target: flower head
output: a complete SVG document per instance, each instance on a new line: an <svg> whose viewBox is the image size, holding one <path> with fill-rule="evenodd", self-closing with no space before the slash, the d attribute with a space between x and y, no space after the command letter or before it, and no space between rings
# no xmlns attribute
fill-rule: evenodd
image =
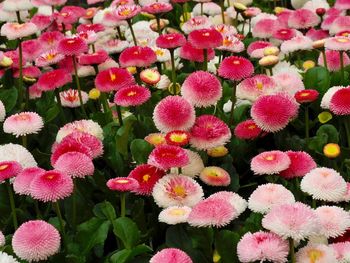
<svg viewBox="0 0 350 263"><path fill-rule="evenodd" d="M93 175L94 171L94 165L91 158L88 156L80 152L75 152L71 151L73 152L68 152L61 155L60 156L57 160L53 166L56 170L60 171L72 177L73 178L77 177L79 178L83 178L86 176Z"/></svg>
<svg viewBox="0 0 350 263"><path fill-rule="evenodd" d="M297 252L296 257L297 262L315 262L320 263L337 262L337 260L334 252L332 248L327 246L323 244L308 244L308 245L302 248Z"/></svg>
<svg viewBox="0 0 350 263"><path fill-rule="evenodd" d="M0 182L2 182L5 180L16 176L21 172L22 168L22 167L18 162L14 161L1 161L0 164Z"/></svg>
<svg viewBox="0 0 350 263"><path fill-rule="evenodd" d="M137 180L133 178L125 177L117 177L107 181L107 186L110 190L122 192L134 191L139 188L139 184Z"/></svg>
<svg viewBox="0 0 350 263"><path fill-rule="evenodd" d="M78 37L73 37L71 38L65 38L59 41L58 45L57 46L57 51L64 55L69 56L77 56L87 51L88 51L88 46L87 44L82 38Z"/></svg>
<svg viewBox="0 0 350 263"><path fill-rule="evenodd" d="M189 162L189 158L187 153L186 150L181 148L182 147L171 145L159 145L153 150L149 156L148 163L153 165L161 169L166 170L167 170L174 167L182 167L188 164Z"/></svg>
<svg viewBox="0 0 350 263"><path fill-rule="evenodd" d="M159 14L168 12L172 10L173 8L173 7L170 3L162 2L156 2L148 4L144 6L143 5L142 11L143 11L150 14Z"/></svg>
<svg viewBox="0 0 350 263"><path fill-rule="evenodd" d="M343 235L350 226L350 216L349 212L340 207L334 206L319 206L315 211L319 219L320 223L320 229L319 234L328 238L334 238Z"/></svg>
<svg viewBox="0 0 350 263"><path fill-rule="evenodd" d="M305 9L301 8L303 9L298 9L291 13L288 20L288 26L292 28L299 29L305 29L313 27L319 24L320 23L320 19L318 15L314 12L308 9Z"/></svg>
<svg viewBox="0 0 350 263"><path fill-rule="evenodd" d="M296 92L295 96L294 96L297 102L300 103L309 103L314 101L317 100L318 96L319 96L319 92L316 90L310 89L306 89L308 90L303 90Z"/></svg>
<svg viewBox="0 0 350 263"><path fill-rule="evenodd" d="M350 115L350 105L349 101L350 97L350 87L346 87L348 88L342 88L335 92L330 101L330 111L337 115Z"/></svg>
<svg viewBox="0 0 350 263"><path fill-rule="evenodd" d="M9 143L8 144L0 145L0 162L5 161L15 161L19 163L23 168L31 167L35 167L38 165L37 164L32 154L25 148L22 145Z"/></svg>
<svg viewBox="0 0 350 263"><path fill-rule="evenodd" d="M189 256L183 251L179 249L175 248L166 248L158 252L150 259L150 263L193 263L193 262Z"/></svg>
<svg viewBox="0 0 350 263"><path fill-rule="evenodd" d="M0 34L10 40L18 39L26 37L36 33L38 30L37 26L33 23L30 22L22 23L23 24L15 23L8 22L3 25L2 25Z"/></svg>
<svg viewBox="0 0 350 263"><path fill-rule="evenodd" d="M258 138L261 133L262 135L262 130L258 127L252 119L250 119L240 123L235 127L234 132L235 136L240 139L246 140L250 140Z"/></svg>
<svg viewBox="0 0 350 263"><path fill-rule="evenodd" d="M14 135L17 137L21 136L25 136L29 134L35 134L37 133L43 128L44 124L43 120L37 113L33 112L22 112L10 116L4 121L3 128L5 133L9 133Z"/></svg>
<svg viewBox="0 0 350 263"><path fill-rule="evenodd" d="M95 85L97 89L103 92L109 92L114 90L118 90L122 88L126 88L130 86L135 85L135 82L133 76L126 69L118 68L109 68L98 73L95 79Z"/></svg>
<svg viewBox="0 0 350 263"><path fill-rule="evenodd" d="M210 167L205 167L201 172L199 176L202 181L208 185L213 186L227 186L230 184L231 180L230 174L225 170L219 167L213 166L208 166Z"/></svg>
<svg viewBox="0 0 350 263"><path fill-rule="evenodd" d="M78 90L74 89L69 89L67 90L62 91L58 94L60 95L61 103L63 107L75 108L80 106L81 105L80 101L79 94ZM81 93L82 103L85 104L88 100L89 99L88 95L85 91L81 91Z"/></svg>
<svg viewBox="0 0 350 263"><path fill-rule="evenodd" d="M126 87L118 90L114 98L114 102L118 105L125 107L132 106L137 106L143 104L148 100L149 100L151 96L151 92L146 88L142 86L134 85L132 86Z"/></svg>
<svg viewBox="0 0 350 263"><path fill-rule="evenodd" d="M30 195L30 185L34 177L35 177L45 172L45 170L41 168L37 167L30 167L22 170L15 178L13 182L13 186L15 193L22 195Z"/></svg>
<svg viewBox="0 0 350 263"><path fill-rule="evenodd" d="M121 20L131 19L133 17L137 15L141 11L141 7L137 5L132 4L130 5L119 5L114 11L113 15L114 15L116 19Z"/></svg>
<svg viewBox="0 0 350 263"><path fill-rule="evenodd" d="M199 49L195 48L188 42L187 42L180 48L180 52L179 56L183 59L190 60L188 61L203 62L204 60L204 53L203 49ZM207 48L207 61L208 61L212 60L215 56L215 53L213 49L209 48L208 50Z"/></svg>
<svg viewBox="0 0 350 263"><path fill-rule="evenodd" d="M303 151L287 151L286 153L289 157L291 162L289 166L286 170L281 171L279 175L285 179L289 179L297 177L302 177L313 169L317 167L317 164L309 154Z"/></svg>
<svg viewBox="0 0 350 263"><path fill-rule="evenodd" d="M217 30L213 29L198 29L200 30L195 30L190 33L188 37L189 42L194 48L201 49L215 48L221 46L223 41L223 38L221 34Z"/></svg>
<svg viewBox="0 0 350 263"><path fill-rule="evenodd" d="M218 73L221 77L229 79L233 81L239 81L252 75L254 71L254 69L253 65L248 59L241 57L234 56L230 56L230 57L225 58L221 63L218 69Z"/></svg>
<svg viewBox="0 0 350 263"><path fill-rule="evenodd" d="M129 67L133 66L138 67L147 67L156 62L157 58L157 57L154 51L150 48L149 47L133 46L134 47L129 47L122 51L119 58L120 65L124 67Z"/></svg>
<svg viewBox="0 0 350 263"><path fill-rule="evenodd" d="M329 71L333 72L338 71L341 69L340 55L340 51L332 50L325 50L327 66ZM343 51L342 57L343 55L343 60L344 66L346 66L350 64L350 59L348 55L344 52ZM323 55L321 53L318 59L318 64L324 66L325 66L324 59Z"/></svg>
<svg viewBox="0 0 350 263"><path fill-rule="evenodd" d="M70 73L63 69L56 69L42 74L38 80L38 88L43 91L50 91L63 86L68 83L72 82L72 77Z"/></svg>
<svg viewBox="0 0 350 263"><path fill-rule="evenodd" d="M166 223L166 224L173 225L181 223L186 223L189 215L192 209L190 207L186 206L172 206L166 208L161 211L158 218L160 223L161 222Z"/></svg>
<svg viewBox="0 0 350 263"><path fill-rule="evenodd" d="M55 50L50 50L43 53L35 59L35 65L39 67L46 67L51 65L56 64L61 61L64 57L65 56L59 53Z"/></svg>
<svg viewBox="0 0 350 263"><path fill-rule="evenodd" d="M170 49L172 49L183 46L186 42L186 38L182 34L178 33L170 33L168 34L163 34L159 36L156 40L156 43L159 48Z"/></svg>
<svg viewBox="0 0 350 263"><path fill-rule="evenodd" d="M284 152L275 150L276 151L266 151L259 154L252 159L251 164L251 168L254 173L259 175L270 174L276 174L282 171L287 169L290 165L291 161L288 155Z"/></svg>
<svg viewBox="0 0 350 263"><path fill-rule="evenodd" d="M103 135L103 131L101 127L98 123L91 120L79 120L69 123L68 123L61 128L60 129L57 134L56 138L56 142L60 142L63 138L72 133L77 131L82 132L88 133L88 134L92 135L101 140L103 140L104 136Z"/></svg>

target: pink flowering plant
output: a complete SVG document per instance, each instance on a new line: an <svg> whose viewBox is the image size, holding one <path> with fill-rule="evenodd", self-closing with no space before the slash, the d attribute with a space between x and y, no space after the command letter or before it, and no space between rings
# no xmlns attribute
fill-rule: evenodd
<svg viewBox="0 0 350 263"><path fill-rule="evenodd" d="M261 0L169 0L162 1L148 0L79 1L65 0L5 0L0 3L0 263L62 262L75 263L93 262L116 263L230 263L240 262L345 263L350 261L350 1Z"/></svg>

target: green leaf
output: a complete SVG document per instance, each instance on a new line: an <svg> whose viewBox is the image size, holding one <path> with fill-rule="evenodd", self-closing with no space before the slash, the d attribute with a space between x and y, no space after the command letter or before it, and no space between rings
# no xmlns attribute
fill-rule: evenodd
<svg viewBox="0 0 350 263"><path fill-rule="evenodd" d="M59 108L56 104L50 108L46 113L45 118L44 116L45 122L45 123L49 122L56 118L60 112L60 109Z"/></svg>
<svg viewBox="0 0 350 263"><path fill-rule="evenodd" d="M6 111L6 112L10 112L15 106L17 102L18 92L16 88L12 88L10 89L1 89L0 92L0 99L3 103L5 107Z"/></svg>
<svg viewBox="0 0 350 263"><path fill-rule="evenodd" d="M135 222L130 219L126 217L121 217L113 221L114 231L115 235L121 239L123 243L125 248L130 249L136 246L138 243L140 239L140 232Z"/></svg>
<svg viewBox="0 0 350 263"><path fill-rule="evenodd" d="M337 129L333 125L329 124L324 124L326 125L322 125L317 131L316 134L317 136L321 136L324 134L328 136L327 142L330 143L338 143L339 141L339 133Z"/></svg>
<svg viewBox="0 0 350 263"><path fill-rule="evenodd" d="M239 262L236 254L236 250L237 244L240 239L240 238L239 234L228 230L223 230L219 232L218 231L215 237L215 247L217 251L221 258L220 263L226 263Z"/></svg>
<svg viewBox="0 0 350 263"><path fill-rule="evenodd" d="M108 221L94 217L89 220L83 223L78 226L76 239L79 244L81 249L80 253L84 255L91 251L93 247L99 244L103 244L105 241L107 237L109 229L111 223Z"/></svg>
<svg viewBox="0 0 350 263"><path fill-rule="evenodd" d="M132 129L132 126L133 124L136 120L135 116L131 115L124 120L124 125L120 128L119 128L117 132L116 139L117 151L121 154L125 156L129 155L128 154L128 141L130 133Z"/></svg>
<svg viewBox="0 0 350 263"><path fill-rule="evenodd" d="M131 142L130 148L133 159L139 164L148 162L147 161L148 157L151 152L153 148L149 143L142 139L136 139Z"/></svg>
<svg viewBox="0 0 350 263"><path fill-rule="evenodd" d="M116 219L116 215L115 210L111 203L107 201L105 201L95 205L94 209L93 207L93 212L95 215L97 217L101 219L107 219L111 221L114 221L112 220Z"/></svg>
<svg viewBox="0 0 350 263"><path fill-rule="evenodd" d="M305 88L308 89L315 89L319 91L322 95L329 89L330 85L330 75L328 71L328 70L323 67L316 67L309 69L306 73L304 79Z"/></svg>
<svg viewBox="0 0 350 263"><path fill-rule="evenodd" d="M137 256L148 253L152 253L152 249L150 247L143 244L141 244L132 249L124 249L120 251L117 252L111 256L110 261L112 263L124 263L129 261L130 260L131 260Z"/></svg>

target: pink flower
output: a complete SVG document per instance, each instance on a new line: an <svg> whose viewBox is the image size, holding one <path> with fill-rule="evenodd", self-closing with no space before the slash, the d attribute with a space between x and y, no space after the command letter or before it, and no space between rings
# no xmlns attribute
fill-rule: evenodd
<svg viewBox="0 0 350 263"><path fill-rule="evenodd" d="M35 58L39 56L42 52L42 46L39 40L34 39L32 40L27 40L22 42L22 47L23 57L24 57L26 61L30 62L35 60Z"/></svg>
<svg viewBox="0 0 350 263"><path fill-rule="evenodd" d="M195 48L188 42L186 42L180 49L180 56L183 60L184 59L197 62L203 62L204 60L204 56L203 49L199 49ZM208 49L208 56L207 60L209 61L213 59L215 57L215 53L213 49Z"/></svg>
<svg viewBox="0 0 350 263"><path fill-rule="evenodd" d="M59 232L50 224L44 221L40 220L31 220L21 225L16 231L13 236L12 241L12 246L15 254L21 259L26 260L30 262L35 261L47 260L51 256L59 252L60 244L60 240L61 240Z"/></svg>
<svg viewBox="0 0 350 263"><path fill-rule="evenodd" d="M350 226L350 216L349 212L340 207L334 206L319 206L315 211L319 219L320 223L320 228L319 235L325 236L327 238L334 238L343 235Z"/></svg>
<svg viewBox="0 0 350 263"><path fill-rule="evenodd" d="M284 185L276 184L269 183L267 184L259 185L253 192L250 196L248 201L248 205L249 209L255 212L264 214L270 211L273 207L284 204L291 204L295 203L295 199L293 193L283 186Z"/></svg>
<svg viewBox="0 0 350 263"><path fill-rule="evenodd" d="M52 171L47 171L34 177L30 185L30 195L35 199L39 200L43 202L55 202L59 200L63 199L71 195L73 191L73 182L72 178L68 175L56 170L50 170Z"/></svg>
<svg viewBox="0 0 350 263"><path fill-rule="evenodd" d="M295 99L287 95L283 94L276 94L274 95L268 95L262 96L257 99L253 105L251 109L251 114L252 118L259 127L263 130L267 132L276 132L281 130L287 126L290 121L296 117L298 113L298 109L299 105L296 103Z"/></svg>
<svg viewBox="0 0 350 263"><path fill-rule="evenodd" d="M308 89L306 90L302 90L295 93L294 97L298 103L309 103L317 100L318 96L319 96L319 92L316 90L312 89Z"/></svg>
<svg viewBox="0 0 350 263"><path fill-rule="evenodd" d="M350 39L347 37L340 36L336 36L336 37L329 38L325 40L325 44L324 45L326 49L338 51L346 51L350 49Z"/></svg>
<svg viewBox="0 0 350 263"><path fill-rule="evenodd" d="M130 5L121 5L116 8L113 14L114 15L116 19L121 20L131 19L133 17L137 15L141 11L141 7L137 5L132 4Z"/></svg>
<svg viewBox="0 0 350 263"><path fill-rule="evenodd" d="M194 48L201 49L215 48L221 46L223 41L223 38L221 34L217 30L213 29L198 29L200 30L195 30L190 33L188 37L189 42Z"/></svg>
<svg viewBox="0 0 350 263"><path fill-rule="evenodd" d="M179 249L175 248L166 248L158 252L150 259L150 263L193 263L193 262L189 256L183 251Z"/></svg>
<svg viewBox="0 0 350 263"><path fill-rule="evenodd" d="M79 93L78 90L73 89L70 89L62 91L58 94L60 95L61 103L63 107L68 107L73 108L78 107L81 105L79 97ZM84 103L85 105L89 98L87 93L85 91L81 91L82 101L83 105Z"/></svg>
<svg viewBox="0 0 350 263"><path fill-rule="evenodd" d="M257 126L253 120L249 119L240 123L235 127L234 131L234 135L238 138L244 140L250 140L258 138L262 133L262 130Z"/></svg>
<svg viewBox="0 0 350 263"><path fill-rule="evenodd" d="M210 106L215 105L222 95L222 87L220 82L213 74L203 71L196 71L188 76L184 82L181 88L181 95L189 101L193 105L197 107L206 107Z"/></svg>
<svg viewBox="0 0 350 263"><path fill-rule="evenodd" d="M54 168L55 169L68 175L72 177L73 178L77 177L79 178L83 178L87 176L93 175L94 171L94 165L91 158L88 156L80 152L68 152L63 154L57 159L57 160L53 166Z"/></svg>
<svg viewBox="0 0 350 263"><path fill-rule="evenodd" d="M158 218L159 222L163 222L169 225L173 225L181 223L186 223L189 215L192 209L190 207L186 206L170 206L170 207L163 209L159 214Z"/></svg>
<svg viewBox="0 0 350 263"><path fill-rule="evenodd" d="M323 28L324 29L329 29L330 34L334 35L346 30L349 30L350 25L350 21L349 16L338 15L336 16L329 16L325 18L329 18L333 17L335 19L331 19L331 20L327 27Z"/></svg>
<svg viewBox="0 0 350 263"><path fill-rule="evenodd" d="M247 51L248 55L253 58L261 58L264 56L264 52L263 54L265 48L273 46L273 44L269 42L265 41L255 41L248 45Z"/></svg>
<svg viewBox="0 0 350 263"><path fill-rule="evenodd" d="M219 228L228 225L236 216L236 212L232 205L226 200L222 199L204 199L206 200L199 201L196 205L192 207L192 210L188 218L188 222L191 226L198 227L215 227Z"/></svg>
<svg viewBox="0 0 350 263"><path fill-rule="evenodd" d="M36 25L39 30L42 31L44 30L51 25L52 21L52 16L42 15L37 13L30 19L30 23L31 22Z"/></svg>
<svg viewBox="0 0 350 263"><path fill-rule="evenodd" d="M189 162L189 158L187 153L186 150L185 150L178 146L170 145L159 145L150 153L148 163L153 165L161 169L166 170L167 170L174 167L182 167L188 164Z"/></svg>
<svg viewBox="0 0 350 263"><path fill-rule="evenodd" d="M55 50L50 50L46 52L41 54L35 60L35 62L36 66L41 67L46 67L51 65L56 64L61 61L64 57L65 56L59 53Z"/></svg>
<svg viewBox="0 0 350 263"><path fill-rule="evenodd" d="M296 30L288 28L281 28L283 29L278 29L274 32L272 36L276 39L286 41L284 40L289 40L296 36Z"/></svg>
<svg viewBox="0 0 350 263"><path fill-rule="evenodd" d="M289 179L297 177L302 177L313 169L317 167L317 164L309 154L303 151L287 151L286 153L289 157L291 162L289 167L285 170L281 171L279 175L285 179Z"/></svg>
<svg viewBox="0 0 350 263"><path fill-rule="evenodd" d="M194 30L208 28L213 25L212 24L208 17L204 16L197 16L190 19L182 25L181 29L182 29L185 34L188 34Z"/></svg>
<svg viewBox="0 0 350 263"><path fill-rule="evenodd" d="M93 24L82 24L78 25L77 30L78 33L82 32L93 31L96 33L104 31L105 29L104 25L97 23Z"/></svg>
<svg viewBox="0 0 350 263"><path fill-rule="evenodd" d="M143 11L150 14L159 14L168 12L172 10L173 8L171 4L170 3L162 2L155 2L146 5L142 7L142 11Z"/></svg>
<svg viewBox="0 0 350 263"><path fill-rule="evenodd" d="M150 48L149 47L133 46L134 47L129 47L122 51L119 58L120 65L123 67L128 67L132 66L139 67L147 67L156 62L157 58L157 57L154 51Z"/></svg>
<svg viewBox="0 0 350 263"><path fill-rule="evenodd" d="M89 65L100 64L106 61L109 57L107 52L103 50L98 50L97 52L90 54L82 54L78 57L78 61L80 65Z"/></svg>
<svg viewBox="0 0 350 263"><path fill-rule="evenodd" d="M184 146L188 144L190 139L190 133L185 131L176 130L174 131L168 132L165 136L165 140L168 145Z"/></svg>
<svg viewBox="0 0 350 263"><path fill-rule="evenodd" d="M49 50L53 49L55 50L60 40L64 39L64 35L61 32L57 31L47 31L49 32L44 32L40 35L38 39L42 45L44 49L48 51Z"/></svg>
<svg viewBox="0 0 350 263"><path fill-rule="evenodd" d="M350 258L350 242L348 241L346 242L340 242L331 244L330 247L333 248L334 251L337 259L339 263L346 263Z"/></svg>
<svg viewBox="0 0 350 263"><path fill-rule="evenodd" d="M56 162L59 158L62 155L69 152L78 152L82 153L86 155L90 158L92 158L92 152L89 147L84 144L78 140L73 140L65 139L67 140L62 140L60 143L55 145L52 150L51 161L51 165L54 166Z"/></svg>
<svg viewBox="0 0 350 263"><path fill-rule="evenodd" d="M287 169L290 165L291 161L288 155L284 152L275 150L276 151L266 151L261 153L254 157L251 161L251 169L255 174L260 175L265 175L276 174L282 171Z"/></svg>
<svg viewBox="0 0 350 263"><path fill-rule="evenodd" d="M189 130L193 125L195 121L195 114L194 107L185 99L179 96L167 96L158 103L155 108L153 114L153 118L155 125L157 129L163 132L167 132L175 130Z"/></svg>
<svg viewBox="0 0 350 263"><path fill-rule="evenodd" d="M161 35L156 39L156 43L159 48L170 49L172 49L183 46L186 42L186 38L182 34L178 33L168 33L170 34L165 34Z"/></svg>
<svg viewBox="0 0 350 263"><path fill-rule="evenodd" d="M139 188L139 184L138 181L132 178L126 177L117 177L107 181L107 186L110 190L122 192L134 191Z"/></svg>
<svg viewBox="0 0 350 263"><path fill-rule="evenodd" d="M121 106L125 107L142 105L143 104L149 100L151 96L151 94L150 90L142 86L134 85L132 86L126 87L118 90L114 98L114 103Z"/></svg>
<svg viewBox="0 0 350 263"><path fill-rule="evenodd" d="M34 177L44 173L45 171L44 169L37 167L30 167L22 170L15 178L13 182L13 186L15 193L22 195L30 195L30 185Z"/></svg>
<svg viewBox="0 0 350 263"><path fill-rule="evenodd" d="M221 199L229 202L234 209L235 211L235 217L237 217L246 210L247 206L247 201L237 194L233 192L225 191L220 191L211 195L206 199L208 200L212 200Z"/></svg>
<svg viewBox="0 0 350 263"><path fill-rule="evenodd" d="M349 104L350 96L350 87L346 87L348 88L343 88L335 92L330 101L330 111L337 115L350 115L350 102Z"/></svg>
<svg viewBox="0 0 350 263"><path fill-rule="evenodd" d="M57 51L64 55L69 56L77 56L83 53L88 51L88 46L86 42L82 39L78 37L74 37L70 38L65 38L59 41L57 48Z"/></svg>
<svg viewBox="0 0 350 263"><path fill-rule="evenodd" d="M262 226L267 229L279 235L284 239L291 238L296 241L304 240L310 236L318 233L319 227L319 221L317 216L315 212L308 206L302 203L298 202L293 204L285 204L278 206L273 207L268 214L266 214L262 220Z"/></svg>
<svg viewBox="0 0 350 263"><path fill-rule="evenodd" d="M219 167L213 166L209 166L211 167L205 167L201 172L199 176L202 181L206 184L212 186L227 186L230 184L231 180L230 174L225 170Z"/></svg>
<svg viewBox="0 0 350 263"><path fill-rule="evenodd" d="M156 167L152 165L146 164L142 164L140 165L139 165L135 168L129 173L128 178L132 178L138 181L139 185L139 187L133 191L136 193L142 195L151 195L153 190L154 185L158 182L157 181L165 175L165 171Z"/></svg>
<svg viewBox="0 0 350 263"><path fill-rule="evenodd" d="M305 29L313 27L319 24L320 23L320 19L318 15L314 12L308 9L298 9L291 13L289 17L288 22L289 27L297 29Z"/></svg>
<svg viewBox="0 0 350 263"><path fill-rule="evenodd" d="M191 207L197 204L202 199L204 194L203 190L199 184L193 179L187 176L170 174L165 176L158 180L153 189L153 198L157 205L164 208L172 206L187 206Z"/></svg>
<svg viewBox="0 0 350 263"><path fill-rule="evenodd" d="M56 69L42 74L38 80L38 88L43 91L50 91L63 86L67 84L68 83L72 82L72 77L70 73L63 69Z"/></svg>
<svg viewBox="0 0 350 263"><path fill-rule="evenodd" d="M322 40L329 37L329 35L328 31L320 29L318 29L310 28L306 34L304 35L314 41L321 40Z"/></svg>
<svg viewBox="0 0 350 263"><path fill-rule="evenodd" d="M212 115L202 115L196 118L195 122L190 132L191 133L190 144L194 147L200 150L205 150L219 146L223 145L230 140L231 136L230 130L226 123L216 117Z"/></svg>
<svg viewBox="0 0 350 263"><path fill-rule="evenodd" d="M266 261L281 263L287 262L287 258L289 250L288 242L284 240L279 236L273 233L260 231L253 234L249 232L244 235L241 239L237 245L237 252L240 262L253 262L257 261L261 262Z"/></svg>
<svg viewBox="0 0 350 263"><path fill-rule="evenodd" d="M8 117L4 122L3 127L5 133L9 133L15 135L16 137L25 136L29 134L37 134L43 128L44 124L42 117L37 114L38 113L32 112L20 112L22 113L17 113Z"/></svg>
<svg viewBox="0 0 350 263"><path fill-rule="evenodd" d="M221 46L217 47L218 50L222 50L231 52L235 53L239 53L245 50L245 47L243 42L237 38L235 34L230 33L227 33L223 34L223 40Z"/></svg>
<svg viewBox="0 0 350 263"><path fill-rule="evenodd" d="M0 182L2 182L10 178L15 177L22 171L22 167L18 162L14 161L1 161L0 164Z"/></svg>
<svg viewBox="0 0 350 263"><path fill-rule="evenodd" d="M64 6L58 13L54 13L54 17L55 17L57 22L60 23L69 24L73 24L77 22L79 18L85 14L85 9L81 7L77 6Z"/></svg>
<svg viewBox="0 0 350 263"><path fill-rule="evenodd" d="M229 79L233 81L239 81L252 75L254 71L254 67L252 63L247 59L243 57L234 56L230 56L230 57L225 58L221 63L218 69L218 73L221 77Z"/></svg>
<svg viewBox="0 0 350 263"><path fill-rule="evenodd" d="M8 22L1 26L1 35L6 37L9 40L11 40L23 38L31 35L37 33L38 29L34 23L28 22L20 24L18 23L14 23Z"/></svg>
<svg viewBox="0 0 350 263"><path fill-rule="evenodd" d="M97 89L103 92L109 92L114 90L118 90L122 88L125 88L136 84L135 83L133 76L126 69L118 68L109 68L98 73L95 79L95 85Z"/></svg>
<svg viewBox="0 0 350 263"><path fill-rule="evenodd" d="M319 263L324 263L337 262L337 260L334 252L332 248L327 246L323 244L312 244L312 243L302 248L297 252L296 257L297 262L311 262L313 261Z"/></svg>
<svg viewBox="0 0 350 263"><path fill-rule="evenodd" d="M278 24L277 25L277 20L272 19L268 18L263 18L265 19L260 19L255 25L252 30L252 33L254 37L261 38L270 38L273 34Z"/></svg>

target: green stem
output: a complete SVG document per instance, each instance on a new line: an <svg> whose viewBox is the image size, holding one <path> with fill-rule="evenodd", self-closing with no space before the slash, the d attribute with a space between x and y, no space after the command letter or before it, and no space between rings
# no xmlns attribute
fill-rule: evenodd
<svg viewBox="0 0 350 263"><path fill-rule="evenodd" d="M121 40L123 40L122 32L121 31L119 26L116 27L117 29L118 38Z"/></svg>
<svg viewBox="0 0 350 263"><path fill-rule="evenodd" d="M343 51L339 51L340 60L341 70L341 85L345 84L344 83L344 62Z"/></svg>
<svg viewBox="0 0 350 263"><path fill-rule="evenodd" d="M176 83L177 85L176 76L175 60L174 53L174 49L169 49L171 57L172 74L172 84L173 82L172 89L172 94L175 95L176 93Z"/></svg>
<svg viewBox="0 0 350 263"><path fill-rule="evenodd" d="M305 107L305 138L308 139L309 139L309 128L310 130L309 125L309 107L307 104Z"/></svg>
<svg viewBox="0 0 350 263"><path fill-rule="evenodd" d="M85 117L87 118L87 114L85 110L82 98L80 82L78 74L78 70L76 61L76 57L74 55L72 58L73 60L74 72L76 83L77 86L79 99L80 105L81 108L84 116Z"/></svg>
<svg viewBox="0 0 350 263"><path fill-rule="evenodd" d="M157 27L158 34L161 35L161 30L160 19L159 15L154 16L156 17Z"/></svg>
<svg viewBox="0 0 350 263"><path fill-rule="evenodd" d="M289 238L290 255L291 261L289 262L293 263L296 263L295 253L294 240L291 238Z"/></svg>
<svg viewBox="0 0 350 263"><path fill-rule="evenodd" d="M328 65L326 55L325 49L322 49L321 53L322 53L324 63L324 67L328 70Z"/></svg>
<svg viewBox="0 0 350 263"><path fill-rule="evenodd" d="M60 96L60 92L58 88L57 87L54 91L56 98L59 108L60 111L62 116L62 120L64 121L65 124L67 122L66 119L64 111L61 100Z"/></svg>
<svg viewBox="0 0 350 263"><path fill-rule="evenodd" d="M119 123L122 128L123 125L123 121L122 117L121 108L119 105L116 105L116 108L118 117Z"/></svg>
<svg viewBox="0 0 350 263"><path fill-rule="evenodd" d="M208 51L207 49L203 49L203 70L206 71L207 71L208 67Z"/></svg>
<svg viewBox="0 0 350 263"><path fill-rule="evenodd" d="M273 72L272 67L270 67L268 68L271 78L273 76Z"/></svg>
<svg viewBox="0 0 350 263"><path fill-rule="evenodd" d="M55 209L56 213L58 217L60 228L62 234L62 238L63 242L66 252L67 252L67 247L68 249L66 235L65 230L64 223L60 209L58 202L54 202L53 205Z"/></svg>
<svg viewBox="0 0 350 263"><path fill-rule="evenodd" d="M131 19L127 19L127 22L131 32L133 40L135 46L137 46L137 42L134 31L133 30Z"/></svg>
<svg viewBox="0 0 350 263"><path fill-rule="evenodd" d="M312 208L315 209L317 208L316 199L312 199Z"/></svg>
<svg viewBox="0 0 350 263"><path fill-rule="evenodd" d="M27 148L28 143L27 142L27 136L25 135L23 136L22 137L22 146L25 148Z"/></svg>
<svg viewBox="0 0 350 263"><path fill-rule="evenodd" d="M125 217L126 213L126 194L125 192L121 192L120 194L120 198L121 212L121 217Z"/></svg>
<svg viewBox="0 0 350 263"><path fill-rule="evenodd" d="M37 217L37 219L41 219L42 217L39 207L39 205L38 200L34 200L34 205Z"/></svg>
<svg viewBox="0 0 350 263"><path fill-rule="evenodd" d="M346 116L348 117L345 117L345 119L344 123L346 132L348 147L350 147L350 117Z"/></svg>
<svg viewBox="0 0 350 263"><path fill-rule="evenodd" d="M18 23L22 23L20 16L20 11L16 11L16 15Z"/></svg>
<svg viewBox="0 0 350 263"><path fill-rule="evenodd" d="M111 122L113 118L112 113L109 106L107 96L105 92L101 92L101 95L100 96L103 108L104 113L107 114L108 118L109 118Z"/></svg>
<svg viewBox="0 0 350 263"><path fill-rule="evenodd" d="M11 185L10 184L7 180L6 185L9 197L10 204L12 215L13 225L15 229L15 231L18 227L18 222L17 217L15 204L14 197Z"/></svg>
<svg viewBox="0 0 350 263"><path fill-rule="evenodd" d="M23 58L22 43L22 39L17 40L19 41L18 45L19 51L19 80L18 91L19 89L18 100L19 106L21 107L23 100L23 65Z"/></svg>
<svg viewBox="0 0 350 263"><path fill-rule="evenodd" d="M231 98L232 106L230 115L229 124L229 125L233 124L234 120L234 108L236 101L236 93L237 83L235 80L233 83L233 86Z"/></svg>
<svg viewBox="0 0 350 263"><path fill-rule="evenodd" d="M225 18L224 9L225 11L224 6L224 0L220 0L219 3L220 3L221 11L222 21L224 25L225 23Z"/></svg>
<svg viewBox="0 0 350 263"><path fill-rule="evenodd" d="M203 8L204 10L203 5L204 5L201 1L200 5L201 11L201 16L203 16L204 12Z"/></svg>

